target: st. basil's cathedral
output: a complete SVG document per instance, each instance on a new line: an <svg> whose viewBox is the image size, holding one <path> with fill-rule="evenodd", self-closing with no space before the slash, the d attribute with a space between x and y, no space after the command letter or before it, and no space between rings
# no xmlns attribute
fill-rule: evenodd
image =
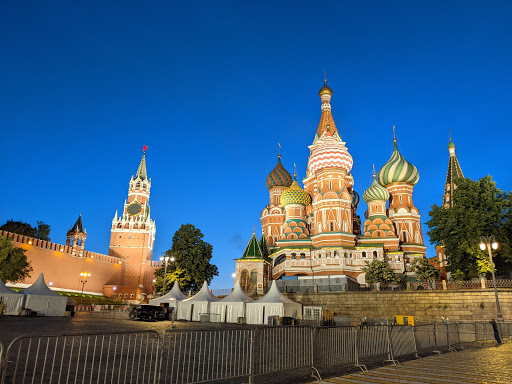
<svg viewBox="0 0 512 384"><path fill-rule="evenodd" d="M236 280L240 280L245 290L260 292L266 291L269 280L292 279L345 276L360 283L365 283L363 268L374 259L386 261L395 272L409 276L414 274L409 269L417 257L425 257L426 248L424 244L419 212L413 202L413 191L420 178L416 167L405 159L398 149L396 138L391 156L374 177L373 184L361 195L368 206L363 223L356 212L361 198L354 188L354 179L352 173L353 159L334 122L330 103L333 92L325 80L319 94L321 101L321 117L313 142L309 147L310 153L305 177L302 181L304 188L299 185L295 171L293 178L283 165L279 154L276 166L267 177L266 183L269 193L269 202L261 213L262 236L258 242L254 232L242 257L236 260Z"/></svg>

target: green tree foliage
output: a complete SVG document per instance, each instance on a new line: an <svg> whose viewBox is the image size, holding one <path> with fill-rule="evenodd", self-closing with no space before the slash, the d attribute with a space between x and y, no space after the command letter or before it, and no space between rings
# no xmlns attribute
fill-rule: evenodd
<svg viewBox="0 0 512 384"><path fill-rule="evenodd" d="M420 281L427 281L435 279L439 276L439 270L435 268L435 266L430 263L426 258L420 257L415 259L414 263L412 265L414 271L415 271L417 279Z"/></svg>
<svg viewBox="0 0 512 384"><path fill-rule="evenodd" d="M400 277L392 270L387 262L378 260L374 260L370 263L367 262L367 267L363 267L362 270L366 273L365 278L367 283L381 283L386 284L400 282Z"/></svg>
<svg viewBox="0 0 512 384"><path fill-rule="evenodd" d="M6 222L5 224L0 227L0 231L1 230L22 235L38 239L47 241L51 241L49 236L50 234L51 226L41 221L37 221L37 227L33 227L29 224L24 222L19 221L15 221L11 219Z"/></svg>
<svg viewBox="0 0 512 384"><path fill-rule="evenodd" d="M26 277L30 277L30 272L32 272L32 268L28 262L25 254L25 250L21 248L13 247L11 239L0 235L0 279L4 282L23 282Z"/></svg>
<svg viewBox="0 0 512 384"><path fill-rule="evenodd" d="M422 258L416 258L412 266L413 269L416 274L417 279L420 281L427 281L432 287L433 280L439 276L440 272L438 269L425 258L421 257Z"/></svg>
<svg viewBox="0 0 512 384"><path fill-rule="evenodd" d="M465 279L475 277L480 273L487 273L490 269L487 250L482 252L479 247L480 236L494 235L500 245L498 250L493 252L493 260L498 274L505 275L512 271L512 250L511 246L512 236L512 195L497 188L490 175L475 181L465 178L454 180L457 187L453 193L453 207L447 209L434 205L429 213L430 219L427 223L429 229L428 234L433 245L444 245L447 258L447 270L453 273L457 271L463 274Z"/></svg>
<svg viewBox="0 0 512 384"><path fill-rule="evenodd" d="M213 249L212 245L202 240L204 236L200 230L191 224L183 224L173 236L171 249L166 251L165 255L174 258L174 262L168 261L166 281L166 291L170 290L172 282L177 281L181 289L186 291L191 289L196 290L200 289L204 281L210 283L214 276L218 276L218 268L214 265L210 264ZM165 266L163 266L155 272L155 287L157 291L162 291Z"/></svg>

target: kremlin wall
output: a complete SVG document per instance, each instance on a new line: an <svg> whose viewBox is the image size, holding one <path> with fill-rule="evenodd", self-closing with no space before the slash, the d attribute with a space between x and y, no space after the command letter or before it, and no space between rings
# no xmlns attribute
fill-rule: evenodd
<svg viewBox="0 0 512 384"><path fill-rule="evenodd" d="M145 155L146 146L136 175L131 177L129 184L128 197L125 201L123 211L120 216L116 210L111 229L111 237L108 255L96 253L85 250L87 234L83 226L81 214L67 234L67 240L65 245L40 240L0 230L0 235L10 238L13 242L13 246L25 249L27 258L33 269L31 276L22 283L8 285L12 287L25 288L36 281L40 273L44 273L45 281L53 289L59 291L81 292L83 287L84 293L104 296L136 304L154 292L153 281L155 270L160 267L160 262L152 261L153 246L156 232L155 222L150 218L149 198L151 182L147 175ZM80 274L85 272L91 275L83 286Z"/></svg>

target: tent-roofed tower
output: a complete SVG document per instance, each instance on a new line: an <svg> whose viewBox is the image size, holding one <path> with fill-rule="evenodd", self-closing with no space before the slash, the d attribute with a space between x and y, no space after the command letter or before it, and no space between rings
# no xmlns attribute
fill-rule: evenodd
<svg viewBox="0 0 512 384"><path fill-rule="evenodd" d="M122 290L128 294L130 298L140 300L142 293L148 294L152 292L152 277L139 271L146 271L151 263L156 230L155 221L151 219L149 203L151 180L147 174L145 153L148 146L144 146L143 153L136 174L130 178L129 184L128 197L125 201L122 214L118 216L117 210L112 222L109 255L125 259L126 270L122 272L124 287L117 287L118 291ZM106 287L106 294L109 298L111 293Z"/></svg>
<svg viewBox="0 0 512 384"><path fill-rule="evenodd" d="M463 173L455 153L455 146L450 137L450 141L448 145L449 155L449 160L446 180L443 199L443 208L449 208L453 206L453 192L456 187L455 179L464 177Z"/></svg>
<svg viewBox="0 0 512 384"><path fill-rule="evenodd" d="M313 247L318 248L329 246L334 247L354 247L356 238L353 225L354 214L352 205L354 197L353 188L354 181L351 172L353 160L337 128L332 115L330 102L333 92L324 79L324 86L320 89L319 94L321 101L321 115L319 125L312 145L309 146L310 152L307 169L306 177L303 181L305 190L311 197L312 201L306 208L306 218Z"/></svg>
<svg viewBox="0 0 512 384"><path fill-rule="evenodd" d="M82 221L81 212L80 214L74 225L73 225L67 233L66 245L72 247L72 252L73 256L79 257L83 257L84 248L85 244L85 240L87 237L86 230L84 230Z"/></svg>
<svg viewBox="0 0 512 384"><path fill-rule="evenodd" d="M268 257L264 256L259 244L254 229L252 235L241 258L239 259L235 259L236 264L235 279L235 283L239 280L243 290L251 294L262 294L266 292L268 288L268 283L271 278L271 261Z"/></svg>

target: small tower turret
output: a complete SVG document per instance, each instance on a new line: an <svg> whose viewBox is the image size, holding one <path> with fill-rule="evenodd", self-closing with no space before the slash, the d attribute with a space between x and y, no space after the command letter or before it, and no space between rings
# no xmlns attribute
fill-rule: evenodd
<svg viewBox="0 0 512 384"><path fill-rule="evenodd" d="M80 213L79 217L75 223L70 229L67 233L66 245L72 247L72 255L78 257L83 257L84 246L85 244L85 240L87 237L86 231L83 228L81 213Z"/></svg>
<svg viewBox="0 0 512 384"><path fill-rule="evenodd" d="M464 176L455 153L455 146L450 137L450 141L448 145L449 155L449 161L446 180L443 199L443 208L449 208L453 206L453 192L456 187L454 182L456 178L463 178Z"/></svg>

